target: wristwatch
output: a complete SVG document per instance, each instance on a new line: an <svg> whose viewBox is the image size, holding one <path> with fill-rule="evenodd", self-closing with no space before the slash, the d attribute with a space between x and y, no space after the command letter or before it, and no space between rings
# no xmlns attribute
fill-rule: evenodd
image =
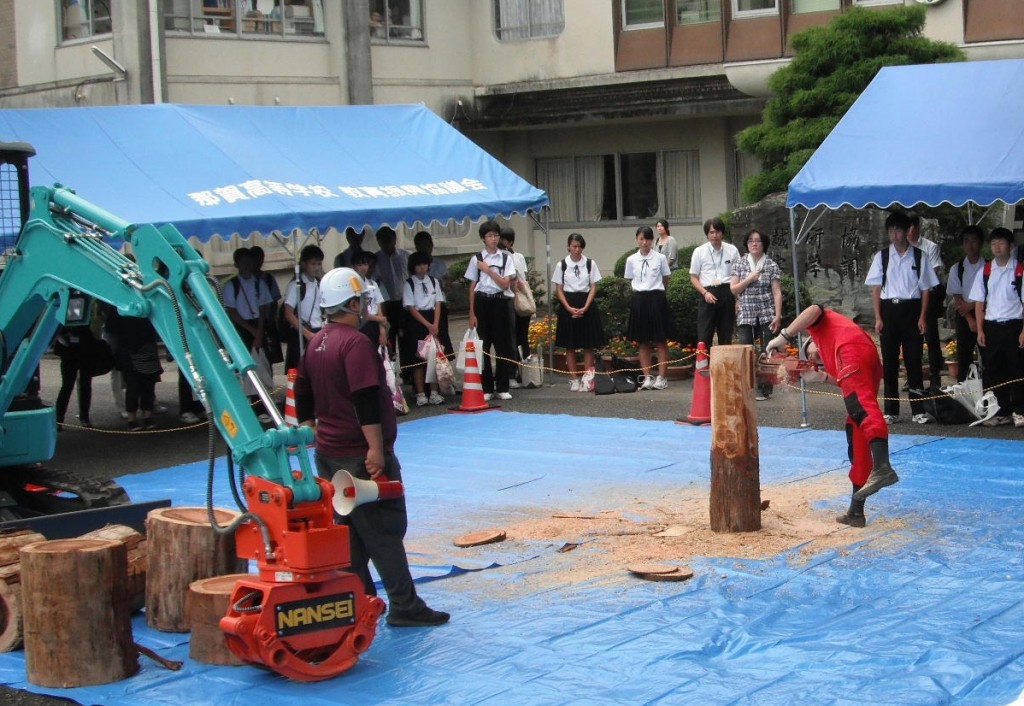
<svg viewBox="0 0 1024 706"><path fill-rule="evenodd" d="M785 340L791 344L795 344L797 339L788 333L784 327L780 331L780 335L782 335Z"/></svg>

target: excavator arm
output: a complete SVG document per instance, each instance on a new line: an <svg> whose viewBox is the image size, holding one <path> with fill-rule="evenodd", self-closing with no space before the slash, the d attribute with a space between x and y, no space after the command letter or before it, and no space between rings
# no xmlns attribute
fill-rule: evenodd
<svg viewBox="0 0 1024 706"><path fill-rule="evenodd" d="M10 410L13 399L23 390L59 325L81 323L93 299L114 306L121 315L149 319L208 411L210 419L228 445L233 463L246 473L242 486L245 511L237 525L219 531L235 531L239 556L257 562L258 574L238 583L222 625L230 648L242 659L298 680L327 679L351 667L372 641L383 601L365 595L360 580L344 570L349 564L347 527L334 524L332 508L333 486L313 473L307 451L314 437L311 428L287 426L254 372L255 364L226 314L206 263L174 226L132 225L78 197L72 190L60 186L31 188L25 222L0 274L0 413L0 467L50 458L53 444L53 415ZM275 423L267 430L260 424L242 387L246 379L254 385ZM130 245L135 262L110 245L122 242ZM43 439L25 449L24 438Z"/></svg>

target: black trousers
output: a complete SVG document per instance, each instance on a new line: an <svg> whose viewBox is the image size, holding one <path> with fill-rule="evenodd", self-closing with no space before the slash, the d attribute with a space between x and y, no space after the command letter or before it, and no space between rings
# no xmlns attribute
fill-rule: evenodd
<svg viewBox="0 0 1024 706"><path fill-rule="evenodd" d="M958 313L955 322L957 347L957 357L958 369L957 382L965 381L970 365L975 361L975 353L977 346L977 333L970 329L966 318Z"/></svg>
<svg viewBox="0 0 1024 706"><path fill-rule="evenodd" d="M408 522L405 500L403 496L394 499L371 502L358 506L346 517L335 515L335 522L349 526L350 571L361 579L366 595L376 596L377 592L368 567L371 561L379 574L388 598L390 613L413 613L426 606L417 594L410 571L404 543ZM335 458L317 452L315 456L318 476L330 480L338 470L345 469L356 479L369 480L369 475L365 468L365 457ZM401 481L401 467L393 453L387 452L385 456L385 474L388 480Z"/></svg>
<svg viewBox="0 0 1024 706"><path fill-rule="evenodd" d="M753 324L742 324L737 326L737 343L742 344L754 345L755 357L763 353L767 344L773 337L769 327L770 320ZM761 381L757 381L757 390L760 395L767 397L773 393L773 384ZM755 342L760 338L760 346Z"/></svg>
<svg viewBox="0 0 1024 706"><path fill-rule="evenodd" d="M917 328L922 305L920 299L904 299L896 303L892 300L882 300L881 306L883 327L880 337L883 369L883 414L895 416L899 414L900 400L900 393L898 380L900 367L900 357L902 353L909 389L923 389L922 359L923 355L923 337ZM919 414L922 410L921 403L911 400L911 414Z"/></svg>
<svg viewBox="0 0 1024 706"><path fill-rule="evenodd" d="M1024 383L1003 384L1020 379L1022 367L1022 355L1018 340L1022 329L1022 320L1015 319L1004 322L985 321L983 325L986 339L986 346L981 348L983 364L983 385L985 389L995 387L994 392L999 404L998 416L1008 416L1012 413L1024 414Z"/></svg>
<svg viewBox="0 0 1024 706"><path fill-rule="evenodd" d="M709 350L712 344L712 340L717 332L718 344L725 345L732 343L735 320L735 299L728 284L723 284L716 286L706 287L717 299L716 303L710 304L702 297L698 302L698 311L697 320L698 332L697 337L699 342L703 342Z"/></svg>
<svg viewBox="0 0 1024 706"><path fill-rule="evenodd" d="M939 387L941 383L941 373L944 363L944 358L939 337L938 321L942 313L945 296L945 286L938 286L930 291L928 309L926 313L926 330L924 341L927 344L930 382L932 386Z"/></svg>
<svg viewBox="0 0 1024 706"><path fill-rule="evenodd" d="M517 367L518 355L514 341L514 312L512 298L503 297L490 297L478 294L474 297L474 310L477 320L477 334L481 340L483 350L477 354L482 356L481 370L482 386L485 393L508 392L510 379L515 373ZM492 347L497 360L492 370L490 351Z"/></svg>
<svg viewBox="0 0 1024 706"><path fill-rule="evenodd" d="M92 379L84 369L86 361L80 350L75 347L60 357L61 386L56 401L56 414L58 423L64 422L71 395L77 381L79 418L84 422L89 422L92 394Z"/></svg>

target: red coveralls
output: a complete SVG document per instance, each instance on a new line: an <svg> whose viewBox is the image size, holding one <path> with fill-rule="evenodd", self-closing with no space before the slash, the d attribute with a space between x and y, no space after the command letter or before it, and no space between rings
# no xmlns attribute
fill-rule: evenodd
<svg viewBox="0 0 1024 706"><path fill-rule="evenodd" d="M841 389L848 415L846 422L849 456L851 463L849 478L854 485L863 486L869 476L873 465L870 450L871 439L888 439L888 429L877 401L877 397L882 374L882 366L875 343L867 333L851 320L836 312L823 309L820 318L807 329L816 346L824 368L837 382Z"/></svg>

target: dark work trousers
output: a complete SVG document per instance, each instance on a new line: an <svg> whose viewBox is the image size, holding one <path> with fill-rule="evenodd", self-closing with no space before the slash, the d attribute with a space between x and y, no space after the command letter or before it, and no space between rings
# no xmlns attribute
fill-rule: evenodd
<svg viewBox="0 0 1024 706"><path fill-rule="evenodd" d="M201 402L194 398L193 390L186 376L182 371L180 366L185 363L179 363L177 390L179 415L190 413L200 416L204 415L205 411Z"/></svg>
<svg viewBox="0 0 1024 706"><path fill-rule="evenodd" d="M351 572L360 578L367 596L376 596L377 592L368 566L371 560L380 577L388 598L390 612L403 614L414 613L426 606L418 596L411 575L403 540L407 530L408 522L405 500L403 496L398 498L367 503L358 506L347 516L334 515L337 523L349 526ZM355 479L370 480L369 475L365 468L365 457L329 457L317 452L315 456L318 475L330 481L338 470L347 470ZM385 480L401 481L401 467L393 453L385 452Z"/></svg>
<svg viewBox="0 0 1024 706"><path fill-rule="evenodd" d="M881 304L883 327L880 337L883 369L883 394L884 398L883 411L885 415L899 415L899 387L900 353L906 369L909 389L923 389L922 357L923 353L923 338L918 329L918 321L921 309L921 299L904 299L896 300L882 299ZM923 411L921 403L911 400L911 414L917 414Z"/></svg>
<svg viewBox="0 0 1024 706"><path fill-rule="evenodd" d="M1012 413L1024 414L1024 383L1002 384L1021 378L1021 350L1019 346L1019 338L1022 328L1022 319L1013 319L1003 322L987 321L983 323L986 342L985 347L981 348L983 363L983 385L986 390L995 387L993 391L999 403L999 411L997 416L1008 416Z"/></svg>
<svg viewBox="0 0 1024 706"><path fill-rule="evenodd" d="M926 331L924 340L927 345L930 384L938 388L941 384L941 373L944 363L944 358L939 337L938 322L944 308L945 289L942 285L930 290L928 309L926 313Z"/></svg>
<svg viewBox="0 0 1024 706"><path fill-rule="evenodd" d="M478 352L478 356L482 356L482 361L478 359L481 369L483 393L508 392L510 377L514 375L517 367L518 356L514 342L514 312L512 299L501 294L493 296L477 292L474 296L474 311L477 321L477 333L482 343L482 351ZM490 351L492 347L498 359L492 371Z"/></svg>
<svg viewBox="0 0 1024 706"><path fill-rule="evenodd" d="M77 379L79 419L84 422L89 422L92 394L92 379L84 369L86 362L81 348L73 347L60 358L61 385L56 402L56 414L58 423L64 423L66 412L70 402L71 393L75 386Z"/></svg>
<svg viewBox="0 0 1024 706"><path fill-rule="evenodd" d="M711 292L717 300L715 304L709 304L702 296L698 302L697 331L698 341L704 343L709 350L716 332L719 344L724 345L730 344L732 340L735 322L735 306L736 302L728 284L721 285L706 287L707 291Z"/></svg>
<svg viewBox="0 0 1024 706"><path fill-rule="evenodd" d="M957 377L958 382L964 382L969 371L969 367L975 360L975 353L977 345L977 333L971 330L965 317L957 313L955 324L956 331L958 372Z"/></svg>
<svg viewBox="0 0 1024 706"><path fill-rule="evenodd" d="M397 351L397 338L402 324L403 308L401 300L389 300L382 303L382 314L386 317L389 326L388 333L388 343L391 351Z"/></svg>
<svg viewBox="0 0 1024 706"><path fill-rule="evenodd" d="M518 358L520 361L526 358L530 353L528 339L529 326L533 316L524 316L514 315L514 339L516 348L518 352Z"/></svg>
<svg viewBox="0 0 1024 706"><path fill-rule="evenodd" d="M763 352L768 342L774 337L769 328L770 320L753 324L742 324L737 326L737 343L742 344L749 344L754 346L755 358ZM773 393L773 385L767 382L757 381L757 391L761 396L768 397ZM756 343L760 338L760 346Z"/></svg>

